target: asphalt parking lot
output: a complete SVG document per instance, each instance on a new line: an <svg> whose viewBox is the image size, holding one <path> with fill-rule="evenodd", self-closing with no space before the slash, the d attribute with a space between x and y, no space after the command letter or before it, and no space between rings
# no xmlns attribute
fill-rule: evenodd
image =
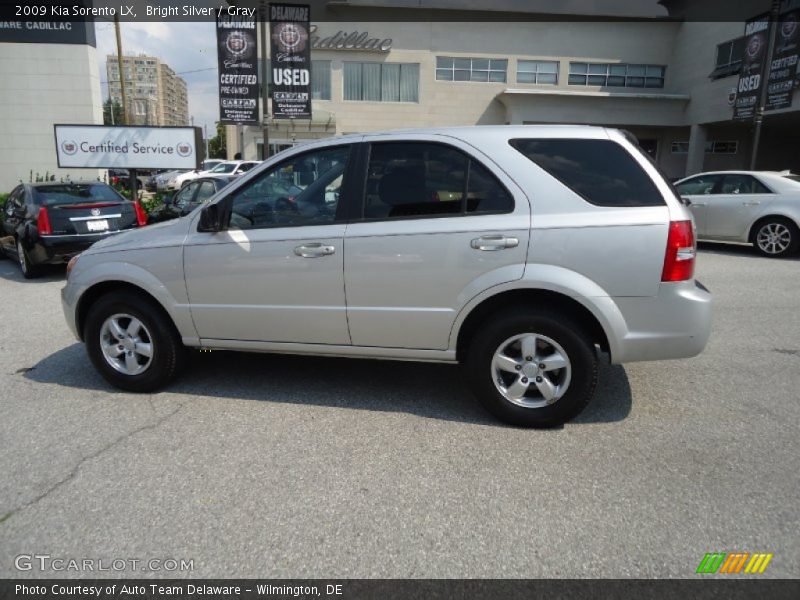
<svg viewBox="0 0 800 600"><path fill-rule="evenodd" d="M13 261L0 259L0 406L0 577L76 576L73 572L18 571L13 564L20 553L67 558L192 559L194 570L181 573L123 571L110 575L220 577L692 577L705 552L774 552L765 577L800 577L800 456L800 261L758 258L750 248L702 245L697 276L716 296L712 338L705 352L696 359L604 367L596 400L577 420L558 430L516 430L493 421L467 394L456 367L410 363L198 352L184 376L165 392L147 396L119 393L103 382L64 323L59 300L63 268L37 281L23 281Z"/></svg>

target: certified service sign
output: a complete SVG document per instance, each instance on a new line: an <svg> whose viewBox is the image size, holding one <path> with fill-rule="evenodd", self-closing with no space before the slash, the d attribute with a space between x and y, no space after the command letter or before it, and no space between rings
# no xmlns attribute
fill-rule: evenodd
<svg viewBox="0 0 800 600"><path fill-rule="evenodd" d="M202 158L197 151L201 147L200 128L190 127L140 127L73 125L55 125L55 139L59 168L142 168L193 169L198 167Z"/></svg>

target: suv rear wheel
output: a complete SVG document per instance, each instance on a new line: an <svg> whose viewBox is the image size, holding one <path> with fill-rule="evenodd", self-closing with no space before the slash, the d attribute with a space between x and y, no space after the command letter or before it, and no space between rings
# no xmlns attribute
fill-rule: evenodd
<svg viewBox="0 0 800 600"><path fill-rule="evenodd" d="M598 374L598 360L589 338L578 325L569 318L547 311L529 311L492 319L479 331L470 344L464 366L473 391L485 408L497 417L513 425L528 427L547 427L562 424L580 413L592 398L596 387Z"/></svg>
<svg viewBox="0 0 800 600"><path fill-rule="evenodd" d="M151 300L129 292L114 292L100 298L89 310L84 331L84 338L89 356L94 365L104 378L115 387L134 392L152 392L164 386L174 378L181 365L185 350L173 325L158 307L154 306Z"/></svg>

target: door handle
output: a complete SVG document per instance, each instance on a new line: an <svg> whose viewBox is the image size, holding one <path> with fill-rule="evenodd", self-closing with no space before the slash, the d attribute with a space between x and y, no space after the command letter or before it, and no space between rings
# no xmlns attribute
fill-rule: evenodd
<svg viewBox="0 0 800 600"><path fill-rule="evenodd" d="M471 240L470 245L473 249L484 251L495 251L504 249L517 247L519 244L519 239L515 237L508 237L500 235L489 235L476 238Z"/></svg>
<svg viewBox="0 0 800 600"><path fill-rule="evenodd" d="M760 202L758 201L752 201L748 202L743 202L742 205L745 206L755 206L760 204Z"/></svg>
<svg viewBox="0 0 800 600"><path fill-rule="evenodd" d="M318 243L311 243L298 246L294 248L295 255L306 258L313 258L335 254L335 246L325 245Z"/></svg>
<svg viewBox="0 0 800 600"><path fill-rule="evenodd" d="M692 206L706 206L707 204L708 203L702 202L692 202Z"/></svg>

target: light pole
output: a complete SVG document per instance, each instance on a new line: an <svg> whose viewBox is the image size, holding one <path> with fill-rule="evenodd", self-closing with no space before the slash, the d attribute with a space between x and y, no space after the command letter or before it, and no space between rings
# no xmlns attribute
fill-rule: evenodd
<svg viewBox="0 0 800 600"><path fill-rule="evenodd" d="M750 165L750 171L755 170L764 116L764 110L767 98L773 51L777 30L777 22L780 11L780 0L772 0L771 10L768 18L769 30L768 42L766 52L766 65L762 72L762 76L767 80L762 82L759 97L759 103L756 109L755 118L755 127Z"/></svg>
<svg viewBox="0 0 800 600"><path fill-rule="evenodd" d="M261 45L261 85L262 107L262 135L263 139L262 148L262 160L269 158L269 150L268 99L269 95L268 76L269 70L267 53L268 17L268 4L262 0L260 7L261 20L260 21Z"/></svg>

